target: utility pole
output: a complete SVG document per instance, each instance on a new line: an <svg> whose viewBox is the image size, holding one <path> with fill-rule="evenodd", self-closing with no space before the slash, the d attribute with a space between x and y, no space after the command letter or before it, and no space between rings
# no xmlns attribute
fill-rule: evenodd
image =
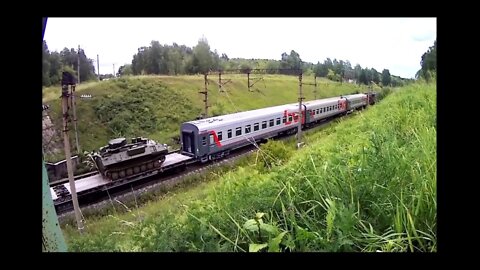
<svg viewBox="0 0 480 270"><path fill-rule="evenodd" d="M221 72L219 72L219 92L223 92L223 90L221 80Z"/></svg>
<svg viewBox="0 0 480 270"><path fill-rule="evenodd" d="M77 154L81 153L80 150L78 137L77 124L76 108L75 91L75 85L71 85L71 90L72 92L70 96L71 98L71 103L73 110L73 117L75 134L76 146Z"/></svg>
<svg viewBox="0 0 480 270"><path fill-rule="evenodd" d="M302 71L300 71L299 78L299 99L298 97L299 105L299 112L298 116L299 118L297 136L297 148L300 148L302 145L302 121L303 117L302 112L302 100L304 99L302 89Z"/></svg>
<svg viewBox="0 0 480 270"><path fill-rule="evenodd" d="M253 84L255 84L261 80L263 80L263 77L250 78L250 72L251 71L247 72L247 81L248 89L250 92L254 91L250 89L255 85ZM250 83L251 79L256 81L252 81L252 83Z"/></svg>
<svg viewBox="0 0 480 270"><path fill-rule="evenodd" d="M314 92L314 98L316 101L317 97L317 89L316 74L314 77L314 87L315 85Z"/></svg>
<svg viewBox="0 0 480 270"><path fill-rule="evenodd" d="M203 119L208 117L208 106L209 108L208 101L208 89L207 87L208 83L207 74L209 73L205 73L204 76L204 83L205 81L204 91L201 91L198 93L203 94L204 94L204 101L203 99L205 106L205 111Z"/></svg>
<svg viewBox="0 0 480 270"><path fill-rule="evenodd" d="M97 68L98 76L98 80L100 80L100 76L99 63L99 56L97 53Z"/></svg>
<svg viewBox="0 0 480 270"><path fill-rule="evenodd" d="M80 84L80 45L78 45L77 60L77 66L78 80L78 84Z"/></svg>
<svg viewBox="0 0 480 270"><path fill-rule="evenodd" d="M221 78L222 71L218 71L219 79L218 86L219 84L219 92L223 92L227 91L222 87L225 85L233 81L231 79L225 80L227 81L222 82L222 76Z"/></svg>
<svg viewBox="0 0 480 270"><path fill-rule="evenodd" d="M71 74L67 72L63 72L62 77L62 99L63 121L64 147L66 158L66 162L71 194L78 228L81 234L83 231L84 227L80 211L73 174L72 162L71 160L70 145L68 133L68 124L69 120L68 107L68 98L71 93L69 93L69 85L74 86L75 84L75 80Z"/></svg>

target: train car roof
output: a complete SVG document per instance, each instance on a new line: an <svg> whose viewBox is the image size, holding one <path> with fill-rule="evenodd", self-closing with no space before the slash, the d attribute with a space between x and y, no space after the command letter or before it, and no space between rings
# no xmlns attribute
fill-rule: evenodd
<svg viewBox="0 0 480 270"><path fill-rule="evenodd" d="M346 95L342 96L348 98L346 99L356 98L360 98L366 96L366 94L352 94L350 95Z"/></svg>
<svg viewBox="0 0 480 270"><path fill-rule="evenodd" d="M335 97L323 99L308 101L307 101L303 103L307 106L319 105L326 104L340 100L342 98L339 96L337 97Z"/></svg>
<svg viewBox="0 0 480 270"><path fill-rule="evenodd" d="M220 126L222 126L244 121L249 119L253 119L257 117L265 116L273 114L287 110L290 112L294 111L298 111L298 103L293 103L289 104L281 105L265 108L259 109L240 112L218 116L197 120L186 122L186 123L194 125L200 130L208 128L214 128Z"/></svg>
<svg viewBox="0 0 480 270"><path fill-rule="evenodd" d="M196 126L199 130L199 131L211 128L214 128L231 124L238 122L246 121L250 119L254 119L260 116L265 116L276 113L285 111L286 110L290 112L298 112L298 103L289 103L291 104L280 105L271 107L252 110L217 116L204 119L189 121L183 124L190 124ZM309 106L322 104L327 103L341 99L341 96L328 98L308 101L303 103L304 105ZM357 96L363 96L363 94L356 95L350 95L346 98L351 98Z"/></svg>

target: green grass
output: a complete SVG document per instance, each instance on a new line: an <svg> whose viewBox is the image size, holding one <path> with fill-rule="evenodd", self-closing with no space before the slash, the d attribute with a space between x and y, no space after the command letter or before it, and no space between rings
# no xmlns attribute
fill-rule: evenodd
<svg viewBox="0 0 480 270"><path fill-rule="evenodd" d="M171 196L179 199L171 206L172 198L153 202L147 207L95 221L88 221L86 235L80 236L71 228L64 228L70 251L310 251L358 251L375 252L436 251L436 89L435 85L415 84L393 92L377 105L344 120L331 124L319 132L306 132L305 140L307 146L299 151L294 150L291 142L274 142L266 145L243 165L234 170L213 177L213 181L207 182L202 186ZM136 211L143 212L145 208L153 210L139 219Z"/></svg>
<svg viewBox="0 0 480 270"><path fill-rule="evenodd" d="M77 107L79 138L80 145L82 150L90 151L95 150L104 145L112 138L123 136L128 138L138 136L143 136L151 138L161 143L165 143L178 149L179 129L182 122L193 120L203 112L203 95L197 93L204 88L203 74L197 76L139 76L119 78L114 80L87 83L79 85L76 90L78 95L85 94L93 94L93 99L77 99ZM248 91L246 75L224 75L221 79L233 81L224 86L225 92L219 92L217 84L219 77L209 76L209 115L216 115L288 103L296 102L298 97L298 78L293 76L275 75L266 75L263 80L254 85L252 93ZM53 122L60 132L62 125L60 91L59 87L43 88L43 102L50 105L50 115ZM318 99L363 90L354 85L337 83L322 79L318 79ZM314 99L313 86L303 86L306 100ZM61 153L56 156L46 156L47 161L55 161L63 158L65 154ZM313 82L313 78L305 77L304 82ZM70 136L72 145L74 145L74 136L73 131Z"/></svg>

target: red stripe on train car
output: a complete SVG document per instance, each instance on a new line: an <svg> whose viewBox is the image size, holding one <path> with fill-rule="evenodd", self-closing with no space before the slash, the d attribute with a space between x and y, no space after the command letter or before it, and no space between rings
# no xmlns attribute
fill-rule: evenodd
<svg viewBox="0 0 480 270"><path fill-rule="evenodd" d="M218 137L215 131L210 131L210 134L212 134L214 138L215 144L216 142L217 147L221 147L222 146L219 140L218 141Z"/></svg>

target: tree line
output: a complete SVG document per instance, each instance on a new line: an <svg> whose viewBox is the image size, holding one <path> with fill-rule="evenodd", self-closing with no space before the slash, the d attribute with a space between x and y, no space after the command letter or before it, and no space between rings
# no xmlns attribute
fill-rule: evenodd
<svg viewBox="0 0 480 270"><path fill-rule="evenodd" d="M193 48L175 43L171 45L163 45L158 41L152 41L149 46L140 47L133 57L131 64L120 66L115 76L157 74L168 75L201 74L210 71L238 69L248 72L252 69L266 69L268 74L292 74L291 69L301 69L304 75L314 75L327 78L333 81L354 83L368 85L372 84L383 85L400 86L411 80L390 74L389 69L383 69L381 73L373 68L363 68L358 64L353 67L348 60L327 59L316 64L302 61L299 53L293 50L288 53L282 53L280 60L262 59L250 59L236 58L230 59L224 52L220 55L216 50L212 51L206 39L202 37ZM77 59L80 58L80 81L97 80L93 60L88 58L82 49L78 50L65 48L60 52L49 52L46 42L43 41L43 85L46 86L59 84L62 71L68 71L77 76ZM432 60L430 54L421 58L426 68L430 67ZM112 76L101 75L100 79L108 78Z"/></svg>
<svg viewBox="0 0 480 270"><path fill-rule="evenodd" d="M435 39L433 46L429 47L429 49L422 55L420 63L421 64L421 68L416 74L416 78L422 78L428 81L436 77L436 61L437 57L436 54L436 50L437 44Z"/></svg>
<svg viewBox="0 0 480 270"><path fill-rule="evenodd" d="M149 47L141 47L133 57L132 63L119 67L118 76L128 75L157 74L171 75L190 74L202 74L208 71L212 71L234 69L238 69L242 70L246 73L252 69L267 69L266 73L273 74L293 74L289 69L302 69L303 73L307 75L315 74L318 77L324 77L334 81L342 82L346 81L360 84L371 85L369 84L400 86L411 80L390 74L389 69L383 69L381 73L373 68L362 68L358 63L354 68L348 60L346 61L328 58L322 63L319 62L315 65L312 63L302 61L299 53L293 50L289 53L283 52L280 60L260 59L245 59L237 58L231 59L224 53L220 56L216 49L212 52L206 38L201 38L197 45L192 48L174 43L171 45L162 45L157 41L152 41Z"/></svg>
<svg viewBox="0 0 480 270"><path fill-rule="evenodd" d="M60 52L50 52L47 45L46 41L43 41L42 56L42 86L59 85L62 77L62 72L65 71L69 72L77 77L79 67L80 71L80 77L81 81L86 81L96 79L95 68L92 59L87 58L84 50L80 48L79 50L65 48ZM79 66L78 63L78 58L79 60Z"/></svg>

